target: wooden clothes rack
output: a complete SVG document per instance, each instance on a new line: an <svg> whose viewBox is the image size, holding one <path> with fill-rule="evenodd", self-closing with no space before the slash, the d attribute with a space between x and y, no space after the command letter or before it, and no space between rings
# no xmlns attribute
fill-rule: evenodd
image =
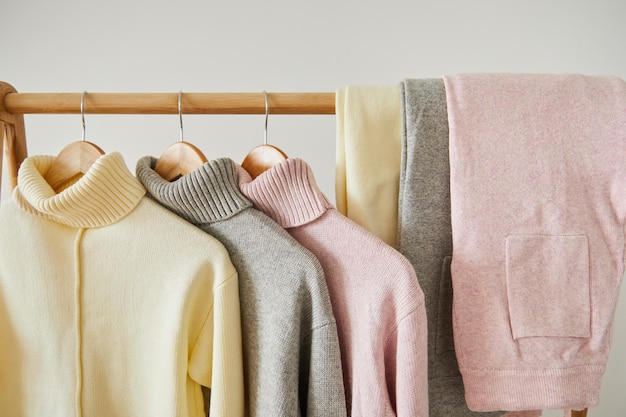
<svg viewBox="0 0 626 417"><path fill-rule="evenodd" d="M17 174L21 163L27 156L24 114L80 114L80 105L82 93L19 93L10 84L0 81L0 134L4 133L4 140L0 140L0 152L3 152L8 163L9 183L13 189L17 184ZM178 114L178 93L87 93L84 102L84 113L95 114ZM257 93L184 93L181 99L185 114L265 114L265 97L262 91ZM326 115L335 114L335 92L298 92L296 93L268 93L270 114L315 114ZM587 409L580 411L572 411L571 417L587 417ZM2 162L4 158L0 158L0 184L2 172Z"/></svg>
<svg viewBox="0 0 626 417"><path fill-rule="evenodd" d="M26 141L23 114L80 114L81 93L19 93L8 83L0 82L0 133L4 131L4 140L0 142L0 153L4 149L4 154L8 163L9 183L13 189L16 185L19 166L27 155ZM95 114L178 114L178 93L87 93L84 102L84 113ZM265 114L265 97L263 92L256 93L184 93L181 98L184 114ZM323 92L319 93L305 92L301 93L268 93L269 110L271 114L335 114L335 93ZM0 160L0 181L3 164Z"/></svg>

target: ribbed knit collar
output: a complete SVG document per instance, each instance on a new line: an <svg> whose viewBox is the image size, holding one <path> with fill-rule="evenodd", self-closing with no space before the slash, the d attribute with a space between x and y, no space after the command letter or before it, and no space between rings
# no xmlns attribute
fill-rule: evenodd
<svg viewBox="0 0 626 417"><path fill-rule="evenodd" d="M145 190L136 178L130 173L120 153L114 152L101 156L78 181L68 186L57 194L43 178L54 160L53 156L42 155L28 157L22 162L18 175L18 186L14 189L13 197L18 207L28 212L72 227L87 228L107 226L120 220L134 209L145 194Z"/></svg>
<svg viewBox="0 0 626 417"><path fill-rule="evenodd" d="M243 168L239 168L239 183L241 191L251 200L257 208L272 218L284 228L296 227L309 223L318 218L329 209L334 208L318 187L311 169L306 162L297 158L289 158L272 167L258 176L253 180Z"/></svg>
<svg viewBox="0 0 626 417"><path fill-rule="evenodd" d="M137 164L136 173L137 177L147 190L149 196L179 216L196 225L210 223L227 219L247 208L252 207L252 203L239 191L235 162L227 158L222 158L210 161L200 167L172 182L167 181L153 170L158 159L148 156L140 159Z"/></svg>

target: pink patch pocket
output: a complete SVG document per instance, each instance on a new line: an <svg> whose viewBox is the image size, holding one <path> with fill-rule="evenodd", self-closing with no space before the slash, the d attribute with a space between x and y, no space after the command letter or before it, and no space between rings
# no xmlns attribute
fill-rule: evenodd
<svg viewBox="0 0 626 417"><path fill-rule="evenodd" d="M526 337L590 337L591 318L590 295L589 253L587 237L583 235L513 235L506 238L506 279L511 329L514 339Z"/></svg>

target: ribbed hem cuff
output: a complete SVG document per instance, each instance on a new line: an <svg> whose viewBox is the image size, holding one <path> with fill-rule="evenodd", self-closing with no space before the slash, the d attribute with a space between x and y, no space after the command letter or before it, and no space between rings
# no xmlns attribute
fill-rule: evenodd
<svg viewBox="0 0 626 417"><path fill-rule="evenodd" d="M606 367L602 365L591 365L562 369L524 370L475 370L461 369L465 390L466 401L470 409L478 411L502 410L557 409L581 409L598 405L601 379Z"/></svg>

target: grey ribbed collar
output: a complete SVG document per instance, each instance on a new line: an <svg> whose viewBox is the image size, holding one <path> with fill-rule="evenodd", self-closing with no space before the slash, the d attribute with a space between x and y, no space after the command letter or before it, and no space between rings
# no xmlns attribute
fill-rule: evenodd
<svg viewBox="0 0 626 417"><path fill-rule="evenodd" d="M156 173L153 168L158 160L150 155L142 158L137 162L136 173L137 177L146 189L148 196L179 216L196 225L215 222L227 219L247 208L252 207L252 203L243 195L239 189L235 162L228 158L222 158L210 161L188 174L172 182L168 182Z"/></svg>

